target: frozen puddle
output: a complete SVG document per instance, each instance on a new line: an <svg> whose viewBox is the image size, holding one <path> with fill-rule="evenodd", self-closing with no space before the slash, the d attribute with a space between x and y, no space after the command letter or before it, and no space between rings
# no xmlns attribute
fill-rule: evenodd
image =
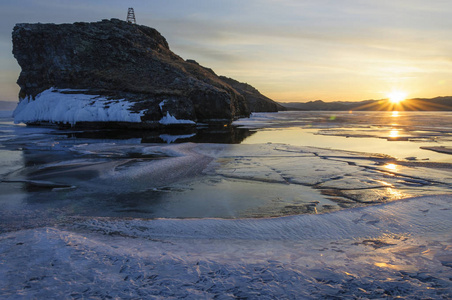
<svg viewBox="0 0 452 300"><path fill-rule="evenodd" d="M245 180L232 179L216 176L214 177L202 177L203 179L188 182L187 184L179 183L170 187L158 188L135 194L129 198L125 195L119 195L116 199L109 198L110 204L105 203L106 208L114 203L114 211L109 215L125 216L132 215L147 218L228 218L257 217L271 217L291 214L306 213L315 213L317 208L322 211L334 206L334 202L324 198L319 191L301 185L286 185Z"/></svg>
<svg viewBox="0 0 452 300"><path fill-rule="evenodd" d="M267 219L220 220L216 219L180 219L152 220L97 218L76 218L60 226L17 231L0 235L0 295L3 299L28 298L145 298L195 299L204 298L234 299L238 298L261 299L362 299L389 298L412 299L449 299L452 295L452 214L452 196L432 196L394 202L385 205L366 207L318 215L304 215Z"/></svg>

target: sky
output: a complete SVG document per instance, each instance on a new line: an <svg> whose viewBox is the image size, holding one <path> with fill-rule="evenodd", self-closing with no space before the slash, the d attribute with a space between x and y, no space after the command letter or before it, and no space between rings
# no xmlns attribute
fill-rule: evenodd
<svg viewBox="0 0 452 300"><path fill-rule="evenodd" d="M215 0L150 0L146 1L88 0L71 1L67 0L1 0L0 5L0 100L18 101L19 86L15 83L21 70L12 54L11 32L16 23L72 23L77 21L92 22L113 18L126 19L128 7L133 7L138 24L155 28L166 38L172 51L185 59L194 59L202 65L211 68L219 75L224 75L252 85L265 95L279 102L302 102L320 99L326 101L352 101L387 98L389 93L396 91L404 92L410 97L421 97L452 96L452 0Z"/></svg>

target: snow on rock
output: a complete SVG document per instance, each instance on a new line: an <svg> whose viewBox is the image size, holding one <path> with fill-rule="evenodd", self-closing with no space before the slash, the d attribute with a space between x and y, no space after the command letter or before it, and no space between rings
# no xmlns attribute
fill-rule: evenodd
<svg viewBox="0 0 452 300"><path fill-rule="evenodd" d="M15 123L29 123L46 121L53 123L62 123L74 125L78 122L141 122L141 117L144 112L136 113L130 110L133 103L123 100L112 100L100 96L83 94L81 89L78 94L72 89L69 94L67 90L59 90L52 88L42 92L36 96L35 100L28 98L21 100L13 114Z"/></svg>
<svg viewBox="0 0 452 300"><path fill-rule="evenodd" d="M163 100L163 101L159 103L160 110L162 110L164 105L166 104L167 100Z"/></svg>
<svg viewBox="0 0 452 300"><path fill-rule="evenodd" d="M194 121L190 120L184 120L182 119L180 120L173 116L168 112L167 112L166 116L162 117L162 118L159 122L159 123L164 125L181 124L196 124Z"/></svg>

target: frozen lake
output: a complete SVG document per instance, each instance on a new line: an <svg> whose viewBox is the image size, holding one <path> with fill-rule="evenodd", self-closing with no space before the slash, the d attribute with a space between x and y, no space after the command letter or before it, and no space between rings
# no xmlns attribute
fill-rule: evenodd
<svg viewBox="0 0 452 300"><path fill-rule="evenodd" d="M87 131L29 127L14 124L6 112L0 119L0 233L0 296L6 298L62 296L81 297L123 297L253 298L369 298L388 297L445 299L451 297L452 185L452 112L282 112L270 114L255 114L249 119L238 120L233 126L164 132Z"/></svg>
<svg viewBox="0 0 452 300"><path fill-rule="evenodd" d="M265 114L255 113L251 119L242 119L234 124L241 124L244 128L257 129L256 133L243 141L248 144L268 142L277 143L284 143L299 146L307 146L373 153L385 154L398 159L412 158L411 159L436 161L452 163L452 155L436 152L422 148L435 147L445 147L450 149L452 145L452 112L417 112L413 111L405 112L362 112L282 112L275 114Z"/></svg>
<svg viewBox="0 0 452 300"><path fill-rule="evenodd" d="M447 153L452 147L452 113L413 112L284 112L275 114L253 114L252 118L237 121L234 126L214 128L200 128L178 132L116 131L85 131L61 130L14 125L7 115L0 122L0 162L1 188L0 201L3 207L4 221L1 227L7 230L9 219L13 228L19 213L28 222L58 219L67 216L137 217L144 218L229 218L272 217L308 213L319 213L425 195L450 193L452 155Z"/></svg>

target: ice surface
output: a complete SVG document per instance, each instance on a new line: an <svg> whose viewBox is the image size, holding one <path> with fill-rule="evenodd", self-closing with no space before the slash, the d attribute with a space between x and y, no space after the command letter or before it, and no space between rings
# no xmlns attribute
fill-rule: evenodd
<svg viewBox="0 0 452 300"><path fill-rule="evenodd" d="M29 98L20 101L14 113L14 119L15 123L31 123L41 121L46 121L54 123L60 122L73 125L79 122L107 122L111 121L122 122L141 122L141 117L144 112L136 113L129 110L133 104L124 100L112 100L104 97L79 93L61 93L66 90L59 90L52 88L42 92L33 100Z"/></svg>
<svg viewBox="0 0 452 300"><path fill-rule="evenodd" d="M67 296L89 298L188 298L313 299L364 299L387 298L412 299L447 299L452 297L452 250L450 246L452 239L452 198L448 196L436 197L431 196L396 202L385 205L362 208L321 215L305 215L272 219L221 220L215 219L191 220L150 220L76 219L61 226L18 231L0 235L0 297L5 298L63 298Z"/></svg>
<svg viewBox="0 0 452 300"><path fill-rule="evenodd" d="M12 116L13 115L13 111L5 110L0 110L0 118L8 118Z"/></svg>
<svg viewBox="0 0 452 300"><path fill-rule="evenodd" d="M244 141L248 144L257 144L269 142L290 144L300 146L309 146L374 153L386 154L399 159L410 158L409 160L426 160L452 163L452 157L444 151L437 153L433 152L431 147L443 150L452 147L452 120L450 112L400 112L396 114L389 112L330 112L289 111L276 113L253 113L250 119L239 119L233 124L256 130L255 134Z"/></svg>
<svg viewBox="0 0 452 300"><path fill-rule="evenodd" d="M4 175L1 187L15 182L25 184L15 192L26 191L28 206L39 202L43 206L33 206L36 210L58 209L57 215L119 216L153 218L198 218L209 217L230 218L253 217L272 217L305 213L321 213L370 204L382 203L415 196L450 193L451 173L444 169L397 165L388 157L364 155L360 153L276 144L244 145L204 144L185 143L181 144L142 144L134 139L119 141L100 140L95 142L87 140L44 139L40 138L22 146L32 150L23 154L23 168L14 167ZM2 211L5 231L15 227L9 225L11 214ZM387 169L390 161L395 169ZM50 201L46 199L64 199L64 201Z"/></svg>
<svg viewBox="0 0 452 300"><path fill-rule="evenodd" d="M216 144L148 144L139 138L83 137L76 137L73 132L20 126L2 120L0 124L2 180L0 186L0 299L33 298L122 298L315 299L450 299L452 295L452 220L451 171L448 163L416 159L400 160L388 156L313 147L284 143ZM335 119L336 124L316 122L316 114L292 121L289 114L260 114L277 137L281 121L327 128L336 126L344 116ZM177 135L162 138L172 141Z"/></svg>
<svg viewBox="0 0 452 300"><path fill-rule="evenodd" d="M434 151L447 154L452 154L452 147L438 146L440 147L422 147L422 149Z"/></svg>

